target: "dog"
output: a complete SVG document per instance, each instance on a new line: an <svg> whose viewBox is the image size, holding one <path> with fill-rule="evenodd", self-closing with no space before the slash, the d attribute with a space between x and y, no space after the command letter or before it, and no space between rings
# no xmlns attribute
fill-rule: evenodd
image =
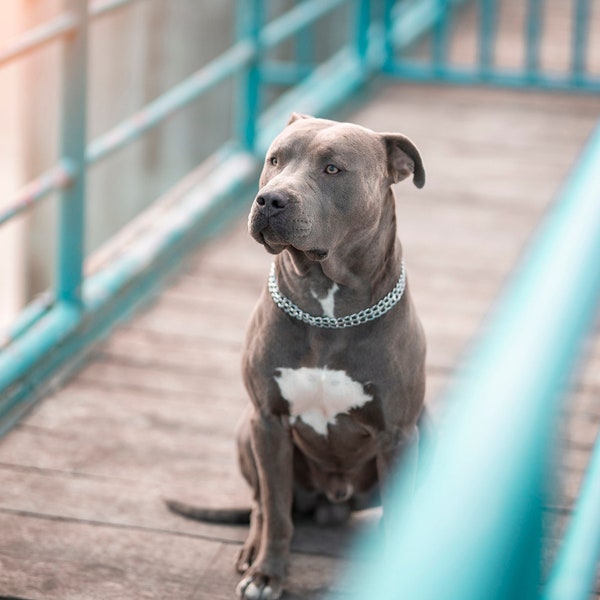
<svg viewBox="0 0 600 600"><path fill-rule="evenodd" d="M410 296L400 242L397 237L395 207L392 185L410 176L419 189L425 184L425 172L420 154L413 142L402 134L379 134L361 126L294 114L268 150L248 222L249 234L275 257L268 283L250 319L242 361L244 382L251 401L239 427L237 437L240 470L253 491L253 506L249 512L249 534L235 564L243 576L237 588L238 597L248 600L275 600L283 593L293 530L292 510L313 513L319 523L343 522L354 511L382 501L385 515L385 480L400 457L414 473L418 456L419 418L424 408L426 343L424 333ZM209 521L244 521L248 514L201 510L172 501L169 508L186 516Z"/></svg>

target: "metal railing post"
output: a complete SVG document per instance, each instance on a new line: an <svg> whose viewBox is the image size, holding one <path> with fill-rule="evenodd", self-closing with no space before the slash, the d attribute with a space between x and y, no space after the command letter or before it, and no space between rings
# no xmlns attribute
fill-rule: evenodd
<svg viewBox="0 0 600 600"><path fill-rule="evenodd" d="M303 29L299 34L296 41L295 55L296 67L303 71L307 69L313 70L315 61L315 48L316 46L313 26L310 26Z"/></svg>
<svg viewBox="0 0 600 600"><path fill-rule="evenodd" d="M259 115L261 102L261 74L260 70L262 54L260 44L260 33L264 18L264 0L239 0L237 4L237 19L236 26L238 40L244 40L253 46L254 56L249 66L239 78L239 94L237 124L237 132L238 138L248 150L254 150L256 138L256 127Z"/></svg>
<svg viewBox="0 0 600 600"><path fill-rule="evenodd" d="M589 5L589 0L577 0L574 9L572 45L573 49L571 68L572 77L572 81L575 86L580 85L586 73L586 60L589 29L589 19L591 9Z"/></svg>
<svg viewBox="0 0 600 600"><path fill-rule="evenodd" d="M442 73L448 61L449 37L450 5L448 0L437 0L437 11L438 15L433 30L433 67L436 73Z"/></svg>
<svg viewBox="0 0 600 600"><path fill-rule="evenodd" d="M527 4L526 31L526 70L529 81L535 81L539 76L539 59L541 39L542 19L542 6L540 0L529 0Z"/></svg>
<svg viewBox="0 0 600 600"><path fill-rule="evenodd" d="M86 0L65 0L66 7L76 20L76 28L65 38L63 84L61 154L73 175L73 182L61 193L59 207L59 221L56 296L59 301L75 304L81 304L81 286L83 272L85 229L84 216L86 180L85 158L87 134L87 36L88 24Z"/></svg>
<svg viewBox="0 0 600 600"><path fill-rule="evenodd" d="M480 0L479 31L479 39L478 58L479 74L482 79L486 79L490 77L494 64L496 24L497 12L496 0Z"/></svg>
<svg viewBox="0 0 600 600"><path fill-rule="evenodd" d="M383 70L386 72L392 71L395 61L394 35L393 34L395 0L384 0L383 16L384 38L384 49Z"/></svg>
<svg viewBox="0 0 600 600"><path fill-rule="evenodd" d="M371 22L371 4L370 0L357 0L357 8L356 41L356 47L359 58L364 66L368 60L369 38L368 40L369 29Z"/></svg>

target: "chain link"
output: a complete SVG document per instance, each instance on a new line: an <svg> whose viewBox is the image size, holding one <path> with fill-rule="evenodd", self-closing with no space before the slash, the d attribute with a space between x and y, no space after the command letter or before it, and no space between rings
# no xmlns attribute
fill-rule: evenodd
<svg viewBox="0 0 600 600"><path fill-rule="evenodd" d="M312 326L333 329L341 329L355 326L372 321L382 316L397 304L402 297L406 283L404 263L402 260L400 277L394 288L383 298L377 304L353 314L338 318L326 316L315 316L305 312L280 292L277 283L275 269L275 263L272 263L268 280L268 289L275 304L288 315Z"/></svg>

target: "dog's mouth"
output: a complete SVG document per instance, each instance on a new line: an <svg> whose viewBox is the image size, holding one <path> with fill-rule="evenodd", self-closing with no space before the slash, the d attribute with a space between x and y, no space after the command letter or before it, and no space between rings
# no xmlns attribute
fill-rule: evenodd
<svg viewBox="0 0 600 600"><path fill-rule="evenodd" d="M303 249L284 239L270 228L266 228L254 236L257 241L262 244L269 253L275 255L280 253L286 249L292 248L305 254L308 259L315 262L321 262L327 259L330 252L326 249L319 248Z"/></svg>
<svg viewBox="0 0 600 600"><path fill-rule="evenodd" d="M280 253L291 245L273 232L269 230L263 230L254 236L257 241L262 244L269 253L275 255Z"/></svg>

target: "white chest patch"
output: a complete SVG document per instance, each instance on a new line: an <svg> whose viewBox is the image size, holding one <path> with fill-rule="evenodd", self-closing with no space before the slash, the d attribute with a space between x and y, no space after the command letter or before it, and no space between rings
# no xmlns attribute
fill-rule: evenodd
<svg viewBox="0 0 600 600"><path fill-rule="evenodd" d="M279 374L275 378L284 399L289 403L290 421L292 426L298 418L311 427L319 434L326 435L328 424L335 424L337 415L347 413L350 409L359 407L373 400L372 396L366 394L361 384L353 380L343 370L330 370L326 368L309 368L304 367L297 369L283 368L279 369Z"/></svg>
<svg viewBox="0 0 600 600"><path fill-rule="evenodd" d="M334 300L335 293L340 289L337 283L333 283L332 287L324 297L319 297L315 292L311 290L312 295L321 305L323 311L323 315L330 317L335 318L334 309L335 305Z"/></svg>

